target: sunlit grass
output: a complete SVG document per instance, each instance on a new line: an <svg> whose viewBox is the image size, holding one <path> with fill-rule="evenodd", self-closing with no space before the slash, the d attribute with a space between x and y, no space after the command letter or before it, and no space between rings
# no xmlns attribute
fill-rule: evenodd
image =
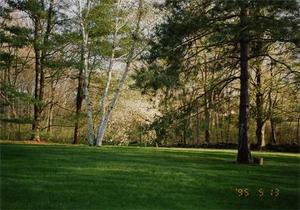
<svg viewBox="0 0 300 210"><path fill-rule="evenodd" d="M296 154L270 153L254 153L258 156L263 156L265 165L261 166L245 165L238 165L233 163L236 155L234 150L193 149L114 147L93 148L86 146L54 145L1 144L1 209L246 209L299 209L299 175L300 157ZM250 193L249 197L239 197L236 188L247 188ZM280 190L279 196L270 195L271 190L276 188ZM258 192L259 188L264 191L264 196L260 197Z"/></svg>

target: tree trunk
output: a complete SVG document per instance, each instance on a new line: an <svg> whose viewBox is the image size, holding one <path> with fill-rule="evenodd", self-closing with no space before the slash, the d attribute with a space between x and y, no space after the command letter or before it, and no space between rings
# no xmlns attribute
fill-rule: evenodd
<svg viewBox="0 0 300 210"><path fill-rule="evenodd" d="M40 59L41 55L39 39L40 25L40 21L38 18L35 21L34 38L34 42L35 62L35 87L34 94L35 99L34 106L34 114L32 126L32 140L36 141L40 141L40 132L39 134L40 128L40 121L39 123L40 116L39 105L40 101L39 96L39 92L40 72L41 64Z"/></svg>
<svg viewBox="0 0 300 210"><path fill-rule="evenodd" d="M73 144L79 144L80 139L79 138L78 133L79 135L79 126L80 116L81 112L82 104L84 97L83 89L84 83L84 76L83 61L84 59L83 50L81 50L81 60L79 72L78 79L78 83L76 101L76 116L74 130Z"/></svg>
<svg viewBox="0 0 300 210"><path fill-rule="evenodd" d="M88 142L90 146L94 145L94 137L93 118L93 108L92 103L90 99L88 87L88 76L89 78L88 69L88 52L87 47L83 47L85 48L84 57L84 78L85 76L84 83L84 90L85 98L87 109L87 136ZM84 46L87 46L87 42L86 40L86 45Z"/></svg>
<svg viewBox="0 0 300 210"><path fill-rule="evenodd" d="M91 2L88 0L87 3L87 7L85 11L85 17L82 16L83 12L80 1L78 1L78 5L80 13L80 21L82 40L83 61L84 77L84 98L86 103L87 109L87 139L90 146L94 145L95 140L94 138L93 117L93 107L90 98L88 86L89 80L89 57L88 42L89 38L88 31L85 24L85 19L88 15L90 10Z"/></svg>
<svg viewBox="0 0 300 210"><path fill-rule="evenodd" d="M115 25L114 32L112 40L112 50L111 55L109 61L109 65L107 71L107 80L105 88L101 98L100 99L100 106L99 111L102 116L102 118L104 118L106 113L105 106L106 100L108 95L109 89L111 83L112 75L113 61L115 57L115 50L116 41L118 34L119 21L119 17L116 17L115 20ZM117 4L117 10L118 10L121 3L121 0L119 0ZM100 122L102 121L102 119L101 118ZM100 127L100 123L99 124Z"/></svg>
<svg viewBox="0 0 300 210"><path fill-rule="evenodd" d="M216 138L217 144L221 138L221 134L220 119L218 107L215 111L215 117L214 115L215 119L215 126L216 134ZM218 103L217 101L216 103Z"/></svg>
<svg viewBox="0 0 300 210"><path fill-rule="evenodd" d="M54 0L50 0L49 7L47 14L47 21L46 28L43 39L42 44L42 50L40 45L41 43L40 37L39 33L41 32L40 27L41 23L39 18L38 16L35 20L34 42L35 60L35 69L36 73L35 78L35 97L36 101L34 107L34 118L33 127L32 125L34 135L33 140L38 141L40 141L40 126L43 109L43 98L44 94L45 80L44 69L47 49L49 42L48 42L50 34L52 28L53 6Z"/></svg>
<svg viewBox="0 0 300 210"><path fill-rule="evenodd" d="M297 123L297 127L296 140L297 144L299 144L300 142L300 117L298 117Z"/></svg>
<svg viewBox="0 0 300 210"><path fill-rule="evenodd" d="M265 123L263 122L257 122L256 134L257 142L257 148L261 149L260 150L264 148L266 144L265 143Z"/></svg>
<svg viewBox="0 0 300 210"><path fill-rule="evenodd" d="M133 40L131 47L128 54L125 69L120 80L116 91L104 117L102 117L101 121L98 128L96 143L97 146L102 146L102 143L107 125L112 112L116 104L122 89L125 83L125 81L127 77L131 62L132 62L134 56L134 52L136 47L136 39L138 35L140 29L140 25L142 14L142 8L143 0L139 0L139 4L137 22L136 27L134 31L132 36Z"/></svg>
<svg viewBox="0 0 300 210"><path fill-rule="evenodd" d="M274 144L278 143L277 142L276 128L276 124L274 119L272 118L270 118L271 132L271 142Z"/></svg>
<svg viewBox="0 0 300 210"><path fill-rule="evenodd" d="M226 142L227 144L230 140L230 132L231 116L231 97L230 99L231 95L230 97L231 92L229 90L228 103L228 111L227 109L228 113L227 111L228 115L227 118L228 118L227 122L226 135Z"/></svg>
<svg viewBox="0 0 300 210"><path fill-rule="evenodd" d="M273 111L275 104L276 98L278 97L275 97L274 102L272 98L273 86L273 72L271 67L270 72L271 79L270 84L270 89L268 93L269 108L268 113L270 121L271 130L270 141L272 144L276 144L277 143L276 130L276 123L274 117Z"/></svg>
<svg viewBox="0 0 300 210"><path fill-rule="evenodd" d="M99 110L102 115L100 122L98 126L98 131L96 140L96 144L97 146L101 146L102 144L102 142L106 128L109 116L108 116L106 111L105 108L105 102L108 95L108 93L111 81L112 73L113 62L114 56L114 51L115 51L114 47L114 43L113 43L113 47L111 57L109 63L108 71L107 72L107 76L108 76L106 85L105 89L101 98L100 107L100 109ZM113 42L116 42L115 41L117 34L115 33L114 35ZM101 143L98 142L102 141L101 142ZM116 30L115 32L117 32Z"/></svg>
<svg viewBox="0 0 300 210"><path fill-rule="evenodd" d="M205 66L204 73L204 106L205 124L205 137L204 141L207 143L209 143L210 139L210 130L209 132L210 126L210 104L209 99L211 96L209 92L208 94L207 85L207 76L208 78L207 66ZM204 62L206 62L206 57L204 57Z"/></svg>
<svg viewBox="0 0 300 210"><path fill-rule="evenodd" d="M200 143L200 117L199 106L197 103L197 107L196 122L196 145L199 145Z"/></svg>
<svg viewBox="0 0 300 210"><path fill-rule="evenodd" d="M47 132L50 133L52 132L52 127L53 115L53 111L54 105L55 104L51 103L49 109L47 128Z"/></svg>
<svg viewBox="0 0 300 210"><path fill-rule="evenodd" d="M209 112L207 107L205 105L205 142L208 143L210 142L210 134L209 130L210 118Z"/></svg>
<svg viewBox="0 0 300 210"><path fill-rule="evenodd" d="M237 163L249 163L251 160L251 155L248 143L248 112L249 104L248 81L248 76L249 78L248 71L248 38L246 32L244 31L246 27L245 19L247 15L247 10L243 4L241 10L241 14L240 18L242 31L240 35L240 91L240 95L239 118L239 129L238 146Z"/></svg>
<svg viewBox="0 0 300 210"><path fill-rule="evenodd" d="M223 113L221 116L221 122L220 126L221 130L220 134L221 138L221 141L224 142L225 134L225 130L224 132L225 128L225 118Z"/></svg>
<svg viewBox="0 0 300 210"><path fill-rule="evenodd" d="M262 149L264 146L265 148L264 130L265 124L263 110L263 95L262 90L261 73L262 75L261 69L259 64L256 69L256 134L257 144L256 142L257 148Z"/></svg>
<svg viewBox="0 0 300 210"><path fill-rule="evenodd" d="M183 122L183 144L186 145L187 145L187 119L184 119Z"/></svg>
<svg viewBox="0 0 300 210"><path fill-rule="evenodd" d="M104 133L106 129L109 116L107 116L107 114L105 110L105 102L108 94L109 88L111 82L112 70L114 54L114 49L113 49L111 57L109 64L108 70L107 74L108 78L105 89L103 95L101 99L100 106L100 111L102 115L98 128L98 132L96 142L97 146L101 146L104 135ZM101 143L98 142L102 141L101 142Z"/></svg>
<svg viewBox="0 0 300 210"><path fill-rule="evenodd" d="M54 104L55 94L55 83L54 79L51 83L51 99L49 108L47 124L47 132L51 133L52 129L53 115Z"/></svg>
<svg viewBox="0 0 300 210"><path fill-rule="evenodd" d="M54 94L55 92L54 81L51 85L51 99L49 109L48 115L47 126L47 132L50 133L51 133L52 129L53 116L54 104Z"/></svg>

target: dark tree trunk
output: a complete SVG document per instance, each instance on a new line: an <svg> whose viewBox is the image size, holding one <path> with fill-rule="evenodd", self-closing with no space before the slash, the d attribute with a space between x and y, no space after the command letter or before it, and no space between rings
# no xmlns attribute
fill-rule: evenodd
<svg viewBox="0 0 300 210"><path fill-rule="evenodd" d="M228 118L227 122L226 135L226 142L227 144L230 140L230 132L231 116L231 100L230 96L231 98L230 93L231 93L229 90L228 103L228 113L227 111L228 115L227 118Z"/></svg>
<svg viewBox="0 0 300 210"><path fill-rule="evenodd" d="M43 69L42 59L40 59L40 61L41 61L39 70L40 72L39 77L40 75L39 82L39 86L38 101L37 108L35 114L35 122L34 139L36 141L40 141L40 127L42 115L43 109L43 98L44 94L45 78L44 74ZM40 57L42 58L42 56Z"/></svg>
<svg viewBox="0 0 300 210"><path fill-rule="evenodd" d="M209 105L210 105L209 99L210 95L207 90L207 71L205 68L204 77L204 104L205 102L204 107L205 124L205 139L204 139L206 143L209 143L210 141L210 131L209 133L210 125L210 109Z"/></svg>
<svg viewBox="0 0 300 210"><path fill-rule="evenodd" d="M200 117L199 106L197 103L197 107L196 122L196 145L199 145L200 143Z"/></svg>
<svg viewBox="0 0 300 210"><path fill-rule="evenodd" d="M50 133L52 132L52 127L53 115L53 111L54 105L55 104L51 103L49 109L47 128L47 132Z"/></svg>
<svg viewBox="0 0 300 210"><path fill-rule="evenodd" d="M240 18L242 31L240 35L240 91L240 95L239 118L239 129L238 146L237 163L249 163L251 160L251 155L248 143L248 113L249 103L248 80L248 39L247 34L244 30L246 25L245 19L247 15L247 10L243 5L241 9L241 14Z"/></svg>
<svg viewBox="0 0 300 210"><path fill-rule="evenodd" d="M34 106L34 121L32 126L34 135L33 140L40 141L40 126L43 109L43 98L44 94L45 80L44 69L47 49L49 42L49 38L52 26L53 6L54 0L50 0L49 8L47 14L47 21L46 30L43 37L42 47L41 44L41 39L40 41L41 36L39 33L41 32L40 28L41 26L40 17L36 17L35 22L34 40L35 62L36 77L35 78L35 96L36 102ZM43 7L44 10L44 6Z"/></svg>
<svg viewBox="0 0 300 210"><path fill-rule="evenodd" d="M186 145L187 145L187 142L186 135L187 137L186 132L186 123L187 125L186 120L185 118L184 120L183 124L184 122L183 136L183 144Z"/></svg>
<svg viewBox="0 0 300 210"><path fill-rule="evenodd" d="M300 116L297 121L297 130L296 137L296 141L299 145L300 141Z"/></svg>
<svg viewBox="0 0 300 210"><path fill-rule="evenodd" d="M51 88L51 99L49 107L48 118L47 132L51 133L52 131L53 114L54 108L54 102L55 86L54 81L52 81Z"/></svg>
<svg viewBox="0 0 300 210"><path fill-rule="evenodd" d="M215 137L218 144L221 139L222 142L222 131L221 127L220 112L220 108L218 104L219 100L219 96L220 95L216 94L214 96L214 104L215 102L214 108L215 106L214 113L215 113L214 116L215 119L214 120L215 124L214 122L215 127L216 137Z"/></svg>
<svg viewBox="0 0 300 210"><path fill-rule="evenodd" d="M34 108L34 113L32 125L32 140L39 141L40 141L40 137L39 132L40 128L39 119L39 112L40 114L39 107L39 91L40 71L41 66L40 57L40 51L41 53L39 46L39 32L40 22L37 18L35 21L34 40L35 63L35 86L34 95L35 99Z"/></svg>
<svg viewBox="0 0 300 210"><path fill-rule="evenodd" d="M262 149L265 147L264 129L264 123L262 122L258 122L257 120L256 125L257 123L256 127L257 125L256 132L257 144L257 148Z"/></svg>
<svg viewBox="0 0 300 210"><path fill-rule="evenodd" d="M84 97L83 90L83 84L84 80L83 69L84 68L80 67L78 78L78 86L77 90L76 105L76 119L75 123L74 132L73 144L78 144L80 140L79 135L79 121L83 101ZM82 60L83 62L83 59Z"/></svg>
<svg viewBox="0 0 300 210"><path fill-rule="evenodd" d="M275 105L275 103L272 98L273 84L273 72L271 67L270 72L271 80L270 85L270 89L268 93L269 109L268 114L270 121L271 130L270 141L272 144L276 144L277 143L276 130L276 123L274 118L273 109ZM276 97L277 98L276 96L274 100L276 101Z"/></svg>
<svg viewBox="0 0 300 210"><path fill-rule="evenodd" d="M274 144L278 143L277 142L276 128L276 124L274 119L272 118L270 118L271 130L271 142Z"/></svg>
<svg viewBox="0 0 300 210"><path fill-rule="evenodd" d="M256 70L256 130L257 148L262 149L264 146L265 148L264 130L264 126L263 107L263 96L262 92L261 74L261 69L259 64Z"/></svg>
<svg viewBox="0 0 300 210"><path fill-rule="evenodd" d="M210 142L210 134L209 130L210 120L209 105L209 103L205 95L205 108L204 106L205 112L205 142L208 143Z"/></svg>

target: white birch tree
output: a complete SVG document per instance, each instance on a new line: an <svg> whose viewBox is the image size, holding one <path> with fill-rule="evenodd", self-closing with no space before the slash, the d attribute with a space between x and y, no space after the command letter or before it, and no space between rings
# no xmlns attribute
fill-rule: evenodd
<svg viewBox="0 0 300 210"><path fill-rule="evenodd" d="M97 132L96 145L98 146L102 146L102 142L104 137L105 131L107 127L110 117L119 97L124 85L130 69L130 66L133 61L137 56L135 53L136 49L137 41L137 37L139 36L140 30L140 25L143 13L143 0L139 0L139 3L137 13L136 23L135 28L132 34L132 40L125 62L125 69L118 84L116 91L114 92L112 100L108 106L108 108L106 112L103 107L102 109L103 113L100 121L98 127ZM104 100L106 99L107 93L103 95ZM104 103L101 103L101 107L103 106L104 108ZM110 64L112 68L112 58ZM108 88L107 86L107 92L108 90L109 86ZM110 71L111 73L111 68Z"/></svg>
<svg viewBox="0 0 300 210"><path fill-rule="evenodd" d="M111 83L112 77L112 72L113 64L115 57L116 45L118 33L120 28L119 25L120 24L119 15L118 13L120 8L121 0L118 0L117 2L116 11L117 9L116 14L114 26L114 30L112 40L112 47L111 56L109 59L109 64L107 70L107 79L106 83L102 96L100 97L99 112L103 115L107 114L106 113L105 105L107 97L109 92L109 88Z"/></svg>
<svg viewBox="0 0 300 210"><path fill-rule="evenodd" d="M80 25L80 30L82 38L81 52L83 56L83 60L84 82L84 97L87 109L87 139L90 146L94 145L94 141L95 139L94 135L93 120L93 108L88 87L89 69L89 52L88 48L89 40L89 35L87 25L87 18L89 14L91 6L91 4L90 0L86 1L84 6L83 6L81 1L77 0L77 4L79 17Z"/></svg>

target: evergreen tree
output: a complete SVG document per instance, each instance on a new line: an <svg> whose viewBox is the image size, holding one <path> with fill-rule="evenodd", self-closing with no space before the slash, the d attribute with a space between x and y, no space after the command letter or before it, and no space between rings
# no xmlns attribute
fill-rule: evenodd
<svg viewBox="0 0 300 210"><path fill-rule="evenodd" d="M222 48L221 55L216 61L224 71L229 66L234 69L239 69L240 89L239 122L238 148L237 163L250 163L251 157L248 140L248 120L249 98L249 62L253 59L267 55L268 51L262 51L259 55L251 49L259 42L264 46L271 45L276 42L283 43L289 42L299 44L299 32L297 32L297 26L299 23L299 6L297 1L293 0L280 0L276 1L270 0L261 1L251 0L207 0L201 1L191 0L187 1L179 0L167 0L165 4L166 12L166 21L158 27L155 40L152 44L152 50L148 60L151 65L148 72L142 72L139 76L143 78L138 85L144 88L151 88L155 90L168 89L176 89L180 85L180 76L185 69L183 63L188 57L188 53L194 46L195 41L201 42L201 45L197 47L197 51L191 56L198 58L200 53L208 53ZM203 65L206 63L203 59L199 65ZM199 71L194 66L193 71Z"/></svg>

